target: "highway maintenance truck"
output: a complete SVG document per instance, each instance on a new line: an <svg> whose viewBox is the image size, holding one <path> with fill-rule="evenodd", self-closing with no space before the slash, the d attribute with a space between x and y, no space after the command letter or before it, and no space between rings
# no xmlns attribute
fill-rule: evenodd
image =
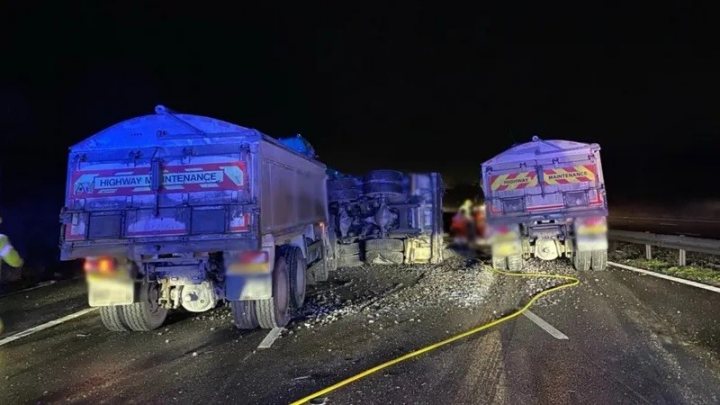
<svg viewBox="0 0 720 405"><path fill-rule="evenodd" d="M483 163L481 176L486 205L487 236L491 245L494 268L518 271L522 269L524 259L535 257L544 260L553 260L562 257L571 258L577 270L605 270L607 262L607 222L608 208L599 145L563 140L543 140L535 136L530 142L517 145Z"/></svg>
<svg viewBox="0 0 720 405"><path fill-rule="evenodd" d="M61 213L61 256L63 260L84 259L90 307L100 307L100 319L108 329L116 331L157 329L164 321L168 312L181 307L190 312L208 311L224 301L230 304L236 326L243 329L280 327L288 324L291 309L303 306L307 282L325 281L336 265L327 229L328 204L326 188L326 166L309 154L296 151L297 138L277 140L258 131L208 117L176 113L159 105L153 114L129 119L110 127L71 147L69 155L65 206Z"/></svg>

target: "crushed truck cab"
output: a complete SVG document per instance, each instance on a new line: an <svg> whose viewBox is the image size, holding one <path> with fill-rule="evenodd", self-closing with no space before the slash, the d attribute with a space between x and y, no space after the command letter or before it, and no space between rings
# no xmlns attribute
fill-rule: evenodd
<svg viewBox="0 0 720 405"><path fill-rule="evenodd" d="M535 257L545 260L554 260L561 257L571 258L577 270L604 270L607 260L607 222L608 208L599 145L562 140L545 141L533 136L532 141L515 146L482 164L482 183L486 201L487 236L491 244L494 267L521 270L524 259Z"/></svg>
<svg viewBox="0 0 720 405"><path fill-rule="evenodd" d="M327 218L326 167L311 154L299 153L291 147L258 131L208 117L175 113L159 105L153 114L127 120L105 129L70 148L65 206L61 213L61 256L63 260L84 259L90 306L100 306L102 322L111 330L148 330L161 326L168 311L181 307L192 312L208 311L223 301L230 304L237 327L244 328L284 326L288 322L290 308L303 305L306 283L325 280L335 265L326 228Z"/></svg>

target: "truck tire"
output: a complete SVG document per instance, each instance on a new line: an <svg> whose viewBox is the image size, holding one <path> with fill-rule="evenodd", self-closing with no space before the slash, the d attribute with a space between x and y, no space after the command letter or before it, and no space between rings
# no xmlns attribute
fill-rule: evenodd
<svg viewBox="0 0 720 405"><path fill-rule="evenodd" d="M358 267L363 265L363 262L358 254L354 255L342 255L338 260L338 267Z"/></svg>
<svg viewBox="0 0 720 405"><path fill-rule="evenodd" d="M261 328L268 329L286 326L290 319L290 315L289 311L291 298L290 297L290 290L287 263L286 258L279 254L278 255L272 275L272 296L270 299L256 300L255 305L257 319Z"/></svg>
<svg viewBox="0 0 720 405"><path fill-rule="evenodd" d="M230 301L234 324L238 329L249 330L257 328L259 325L256 314L255 301Z"/></svg>
<svg viewBox="0 0 720 405"><path fill-rule="evenodd" d="M161 326L165 321L167 314L167 309L160 307L157 298L158 293L156 284L146 283L142 283L140 287L139 302L128 305L121 306L122 310L122 318L130 329L134 331L148 331L153 330Z"/></svg>
<svg viewBox="0 0 720 405"><path fill-rule="evenodd" d="M493 256L492 260L492 264L494 269L502 270L506 270L507 268L507 261L505 257L497 257Z"/></svg>
<svg viewBox="0 0 720 405"><path fill-rule="evenodd" d="M328 266L324 258L316 262L308 268L307 273L307 281L308 285L315 285L319 283L327 281L329 279L329 275Z"/></svg>
<svg viewBox="0 0 720 405"><path fill-rule="evenodd" d="M365 177L365 182L378 182L399 183L403 183L405 179L405 175L399 171L382 169L384 170L374 170L367 173Z"/></svg>
<svg viewBox="0 0 720 405"><path fill-rule="evenodd" d="M577 271L586 271L590 270L591 266L591 252L585 251L575 251L573 259L574 263L574 266Z"/></svg>
<svg viewBox="0 0 720 405"><path fill-rule="evenodd" d="M403 252L392 251L378 250L368 250L365 255L367 264L403 264L404 260Z"/></svg>
<svg viewBox="0 0 720 405"><path fill-rule="evenodd" d="M377 251L387 251L404 252L404 241L397 239L371 239L366 241L365 240L365 245L366 251L374 250Z"/></svg>
<svg viewBox="0 0 720 405"><path fill-rule="evenodd" d="M128 331L130 330L128 326L125 323L122 318L122 306L104 306L100 308L100 317L103 324L108 330L117 332Z"/></svg>
<svg viewBox="0 0 720 405"><path fill-rule="evenodd" d="M522 255L512 255L507 257L507 267L509 271L518 272L522 270L523 266L523 260Z"/></svg>
<svg viewBox="0 0 720 405"><path fill-rule="evenodd" d="M302 254L301 249L295 246L287 246L283 255L286 259L287 265L289 271L291 306L291 308L301 308L305 302L307 280L306 279L306 261Z"/></svg>
<svg viewBox="0 0 720 405"><path fill-rule="evenodd" d="M591 264L592 270L597 271L602 271L606 270L607 264L607 250L596 250L591 252Z"/></svg>
<svg viewBox="0 0 720 405"><path fill-rule="evenodd" d="M365 193L370 196L380 195L388 197L391 201L400 201L406 198L405 188L404 184L405 180L405 176L402 172L391 170L375 170L368 173L364 179L363 189Z"/></svg>
<svg viewBox="0 0 720 405"><path fill-rule="evenodd" d="M360 251L360 244L358 243L351 243L349 244L338 244L336 245L340 256L348 256L359 255Z"/></svg>

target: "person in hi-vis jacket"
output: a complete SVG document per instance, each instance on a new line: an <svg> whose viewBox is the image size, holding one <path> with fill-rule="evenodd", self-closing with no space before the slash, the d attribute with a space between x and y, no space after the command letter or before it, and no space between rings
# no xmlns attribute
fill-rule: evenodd
<svg viewBox="0 0 720 405"><path fill-rule="evenodd" d="M8 265L15 268L19 268L22 267L24 261L17 251L14 248L10 242L9 238L5 234L0 233L0 272L1 270L1 266L6 263ZM1 318L0 321L0 333L2 333L4 326ZM0 216L0 223L2 222L2 218Z"/></svg>

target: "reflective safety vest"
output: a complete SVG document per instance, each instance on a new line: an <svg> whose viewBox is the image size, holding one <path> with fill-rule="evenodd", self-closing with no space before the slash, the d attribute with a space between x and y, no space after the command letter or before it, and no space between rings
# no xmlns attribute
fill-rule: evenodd
<svg viewBox="0 0 720 405"><path fill-rule="evenodd" d="M23 264L23 260L20 256L18 252L14 249L10 242L9 238L5 234L0 234L0 265L2 261L15 268L20 268Z"/></svg>

